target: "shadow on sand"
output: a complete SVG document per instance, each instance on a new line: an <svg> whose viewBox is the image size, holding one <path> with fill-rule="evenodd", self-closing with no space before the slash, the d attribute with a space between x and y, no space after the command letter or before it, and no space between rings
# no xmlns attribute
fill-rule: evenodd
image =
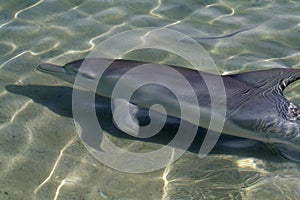
<svg viewBox="0 0 300 200"><path fill-rule="evenodd" d="M8 92L28 97L37 103L48 108L59 115L72 118L72 88L64 86L29 85L21 86L23 85L8 85L6 88ZM281 157L269 148L266 144L256 141L248 139L235 137L222 134L213 150L210 154L216 154L235 155L244 158L254 157L260 159L278 162L284 161ZM102 129L106 131L110 134L121 139L124 138L132 140L138 140L151 143L166 145L170 142L175 135L179 125L180 119L177 124L167 122L164 127L159 133L152 137L144 139L133 137L117 129L112 122L111 103L111 99L96 95L95 100L95 106L98 119ZM196 137L188 150L189 151L197 154L198 153L207 130L199 127ZM86 106L94 106L92 105L86 105L83 101L82 108Z"/></svg>

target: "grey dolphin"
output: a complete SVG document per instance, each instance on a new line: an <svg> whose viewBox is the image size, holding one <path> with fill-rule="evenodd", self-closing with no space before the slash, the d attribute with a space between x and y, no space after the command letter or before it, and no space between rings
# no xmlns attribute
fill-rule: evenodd
<svg viewBox="0 0 300 200"><path fill-rule="evenodd" d="M170 66L183 75L190 83L198 98L199 104L194 106L200 107L202 111L205 110L209 112L211 108L210 96L213 95L221 101L223 97L218 97L219 93L217 87L215 87L213 93L209 93L207 86L202 77L204 76L212 81L221 77L225 87L227 107L225 124L222 132L225 134L252 139L271 144L277 148L284 157L298 161L300 160L300 110L292 103L287 100L283 94L283 90L291 83L300 79L300 70L294 69L278 68L223 76L205 73L181 67ZM167 104L177 108L179 106L174 102L174 97L170 92L159 86L148 85L135 94L130 100L130 102L124 102L120 99L116 99L117 110L120 117L116 120L116 124L119 129L132 135L135 135L135 127L125 121L128 116L124 116L122 106L128 103L131 110L131 117L136 119L135 112L138 108L147 109L153 104L158 101L163 104ZM89 58L87 59L74 61L63 66L58 66L46 63L39 65L38 70L55 76L71 83L74 83L75 76L78 75L88 80L92 80L96 78L97 71L110 60L98 58ZM97 93L102 96L111 97L111 92L118 79L129 70L139 65L146 64L143 62L124 60L114 60L104 72L97 89ZM176 81L166 74L157 74L158 64L153 64L152 74L137 74L138 76L126 77L133 83L144 76L158 76L175 85ZM180 113L176 111L178 109L171 109L171 117L180 118ZM88 67L79 74L79 69L83 61ZM177 85L177 92L185 93L186 88ZM206 120L200 120L200 126L208 129ZM183 120L193 123L193 121L188 119Z"/></svg>

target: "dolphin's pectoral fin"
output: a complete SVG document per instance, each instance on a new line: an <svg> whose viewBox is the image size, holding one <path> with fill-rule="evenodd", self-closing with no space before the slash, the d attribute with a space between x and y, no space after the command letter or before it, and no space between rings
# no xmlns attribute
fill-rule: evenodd
<svg viewBox="0 0 300 200"><path fill-rule="evenodd" d="M298 69L282 68L276 68L276 69L248 72L237 74L229 75L230 77L241 80L242 81L258 87L268 88L272 88L277 90L278 92L282 93L283 90L291 83L295 81L300 79L300 70Z"/></svg>
<svg viewBox="0 0 300 200"><path fill-rule="evenodd" d="M139 121L137 118L137 114L140 108L137 106L132 104L126 100L124 99L113 99L112 101L112 105L113 121L116 127L122 131L130 135L137 137L139 134Z"/></svg>
<svg viewBox="0 0 300 200"><path fill-rule="evenodd" d="M112 105L113 121L116 127L120 130L132 136L142 138L148 138L153 136L161 131L166 124L172 126L180 124L181 120L177 118L173 117L167 116L167 113L164 113L160 106L156 105L151 106L149 109L145 109L131 103L124 99L117 98L112 100Z"/></svg>

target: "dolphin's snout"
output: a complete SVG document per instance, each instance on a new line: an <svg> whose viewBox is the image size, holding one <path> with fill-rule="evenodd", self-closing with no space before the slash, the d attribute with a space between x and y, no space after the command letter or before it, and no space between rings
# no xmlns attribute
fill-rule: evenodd
<svg viewBox="0 0 300 200"><path fill-rule="evenodd" d="M37 68L38 70L43 72L52 74L55 73L65 73L66 71L63 67L56 65L48 63L44 63L40 64Z"/></svg>

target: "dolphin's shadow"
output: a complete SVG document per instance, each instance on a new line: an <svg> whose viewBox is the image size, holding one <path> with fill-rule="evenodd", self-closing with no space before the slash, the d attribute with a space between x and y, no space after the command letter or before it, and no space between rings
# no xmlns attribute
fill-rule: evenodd
<svg viewBox="0 0 300 200"><path fill-rule="evenodd" d="M28 97L37 103L47 107L48 108L59 115L71 118L72 116L72 88L64 86L27 85L26 86L16 85L8 85L6 88L8 92L14 93ZM256 141L222 134L219 140L210 154L218 154L235 155L244 158L252 157L271 161L282 162L283 160L279 155L274 153L266 144ZM142 139L133 137L118 130L114 125L112 121L112 115L110 107L110 99L96 95L95 102L96 100L96 108L98 119L102 129L108 132L112 135L119 138L124 138L134 140L139 140L147 142L165 145L169 143L176 133L178 125L170 124L166 124L162 131L156 135L150 138ZM207 130L199 127L196 137L188 150L189 152L198 153Z"/></svg>

